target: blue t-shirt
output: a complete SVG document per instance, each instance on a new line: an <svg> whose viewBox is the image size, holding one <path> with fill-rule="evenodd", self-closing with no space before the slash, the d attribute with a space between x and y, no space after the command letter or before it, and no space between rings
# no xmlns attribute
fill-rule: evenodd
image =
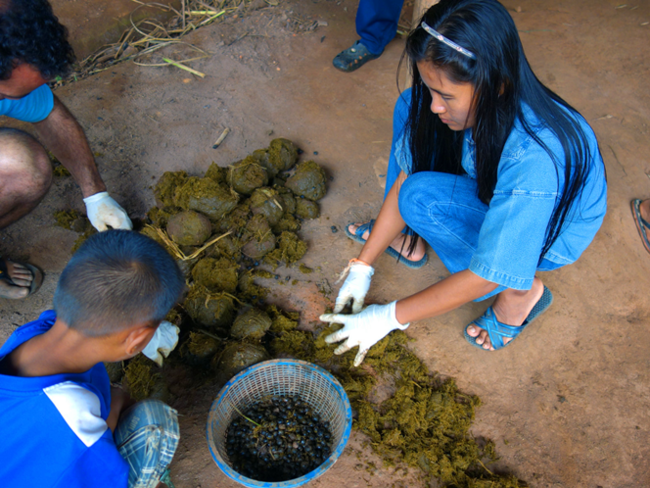
<svg viewBox="0 0 650 488"><path fill-rule="evenodd" d="M31 92L22 98L17 100L4 99L0 100L0 115L2 115L20 120L26 122L34 123L39 122L48 117L52 110L54 105L54 100L52 92L48 85L44 84Z"/></svg>
<svg viewBox="0 0 650 488"><path fill-rule="evenodd" d="M127 487L129 465L119 454L111 432L106 423L110 408L110 382L104 365L100 363L83 374L61 374L43 377L23 377L0 375L0 485L4 488L104 488ZM21 344L51 328L56 319L54 311L45 311L38 319L19 328L11 335L0 350L0 360Z"/></svg>

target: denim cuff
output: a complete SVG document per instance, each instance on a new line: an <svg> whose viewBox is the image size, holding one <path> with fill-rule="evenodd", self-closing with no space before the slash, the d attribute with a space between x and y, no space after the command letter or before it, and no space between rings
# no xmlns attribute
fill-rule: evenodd
<svg viewBox="0 0 650 488"><path fill-rule="evenodd" d="M528 278L514 277L500 271L495 270L488 267L479 262L474 258L472 258L469 268L469 270L482 278L494 283L510 288L520 290L530 290L532 287L534 276Z"/></svg>
<svg viewBox="0 0 650 488"><path fill-rule="evenodd" d="M570 259L556 253L551 249L545 254L543 262L546 261L547 265L544 270L556 269L563 266L571 264L576 261L574 259ZM551 269L546 269L550 263L555 266L549 268Z"/></svg>

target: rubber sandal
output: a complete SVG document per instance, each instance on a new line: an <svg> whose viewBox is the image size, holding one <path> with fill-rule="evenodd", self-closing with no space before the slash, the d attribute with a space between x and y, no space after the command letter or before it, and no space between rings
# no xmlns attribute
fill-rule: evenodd
<svg viewBox="0 0 650 488"><path fill-rule="evenodd" d="M428 261L428 256L426 253L419 261L411 261L407 259L394 249L390 247L388 247L385 252L392 257L398 260L399 262L412 269L418 269L425 265ZM363 239L362 235L367 231L371 232L375 220L373 219L368 222L359 226L354 233L350 232L348 228L354 223L349 223L344 229L347 236L358 243L365 244L367 239Z"/></svg>
<svg viewBox="0 0 650 488"><path fill-rule="evenodd" d="M167 468L160 479L160 482L164 483L169 488L175 488L175 486L171 480L170 475L170 470L168 469Z"/></svg>
<svg viewBox="0 0 650 488"><path fill-rule="evenodd" d="M549 308L553 301L553 295L545 285L544 290L542 295L531 311L527 318L521 326L512 326L504 324L498 321L491 305L483 315L466 326L464 332L465 339L472 345L486 351L490 349L484 349L482 344L478 344L475 337L470 336L467 332L467 329L470 325L475 324L482 329L487 330L491 343L495 350L501 349L509 345L519 336L522 331L540 315ZM509 342L504 344L503 339L504 337L513 339Z"/></svg>
<svg viewBox="0 0 650 488"><path fill-rule="evenodd" d="M642 239L642 242L646 250L646 251L650 252L650 242L647 235L647 230L650 230L650 223L642 218L639 206L643 201L639 199L635 199L631 201L631 207L632 213L635 219L635 223L639 234Z"/></svg>
<svg viewBox="0 0 650 488"><path fill-rule="evenodd" d="M376 55L369 52L366 46L359 41L358 41L349 48L343 51L336 56L333 61L334 67L345 72L352 72L364 65L368 61L378 58L381 55Z"/></svg>
<svg viewBox="0 0 650 488"><path fill-rule="evenodd" d="M36 293L42 284L44 276L43 272L37 267L31 264L15 261L11 261L17 264L24 266L32 272L33 279L29 289L29 292L26 296L18 299L24 299ZM4 281L11 286L20 287L14 283L10 276L4 259L0 257L0 280ZM0 298L14 299L15 298L4 297L0 295Z"/></svg>

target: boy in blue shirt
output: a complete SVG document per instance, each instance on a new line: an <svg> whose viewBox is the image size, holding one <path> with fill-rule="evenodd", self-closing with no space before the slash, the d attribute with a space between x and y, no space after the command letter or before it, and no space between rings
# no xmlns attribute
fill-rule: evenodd
<svg viewBox="0 0 650 488"><path fill-rule="evenodd" d="M145 349L156 333L165 316L179 298L185 285L183 276L172 257L156 242L141 234L120 230L110 230L91 236L75 254L62 273L54 297L54 311L45 311L37 320L18 328L0 349L0 416L3 426L0 447L0 485L4 488L24 488L30 486L45 488L155 488L171 460L179 440L176 412L160 401L148 400L134 404L121 389L111 386L104 363L129 359Z"/></svg>
<svg viewBox="0 0 650 488"><path fill-rule="evenodd" d="M0 230L20 219L36 207L48 192L52 179L52 168L48 155L43 146L47 147L70 172L81 189L89 220L97 230L104 231L109 226L115 229L131 229L132 225L125 211L109 195L95 163L93 155L81 126L45 83L68 73L75 54L66 39L68 31L57 21L47 0L2 0L0 6L0 115L32 123L39 140L23 131L0 127ZM21 299L36 292L42 281L42 272L33 265L19 263L0 257L0 298Z"/></svg>

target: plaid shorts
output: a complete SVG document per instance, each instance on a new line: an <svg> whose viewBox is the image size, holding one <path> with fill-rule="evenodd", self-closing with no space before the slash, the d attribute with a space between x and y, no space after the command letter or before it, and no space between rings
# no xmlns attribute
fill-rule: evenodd
<svg viewBox="0 0 650 488"><path fill-rule="evenodd" d="M155 488L160 480L172 459L179 442L179 428L176 410L158 400L144 400L134 405L124 412L115 431L115 440L120 454L128 463L130 467L128 481L128 488Z"/></svg>

